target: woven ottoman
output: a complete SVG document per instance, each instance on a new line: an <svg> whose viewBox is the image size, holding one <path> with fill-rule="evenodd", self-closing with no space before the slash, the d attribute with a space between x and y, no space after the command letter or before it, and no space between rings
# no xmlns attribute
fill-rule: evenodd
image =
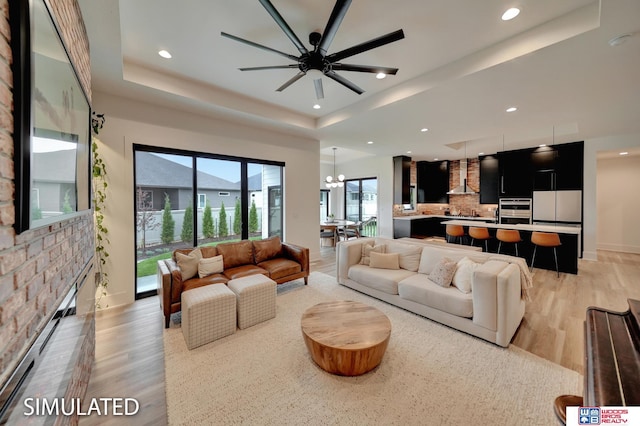
<svg viewBox="0 0 640 426"><path fill-rule="evenodd" d="M181 296L182 318L182 330L188 349L192 349L234 333L236 329L236 295L224 284L212 284L183 292Z"/></svg>
<svg viewBox="0 0 640 426"><path fill-rule="evenodd" d="M257 274L231 280L227 284L229 288L237 296L237 319L239 328L244 329L272 318L276 317L276 282L261 274Z"/></svg>

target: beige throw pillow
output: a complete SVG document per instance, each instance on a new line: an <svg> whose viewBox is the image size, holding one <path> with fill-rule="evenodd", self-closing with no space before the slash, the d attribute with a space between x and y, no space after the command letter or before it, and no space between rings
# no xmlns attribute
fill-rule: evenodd
<svg viewBox="0 0 640 426"><path fill-rule="evenodd" d="M221 255L211 257L207 258L202 258L198 263L198 274L201 279L209 275L223 272L224 268L223 263L223 256Z"/></svg>
<svg viewBox="0 0 640 426"><path fill-rule="evenodd" d="M383 244L375 245L367 243L362 244L362 250L360 264L365 265L370 265L370 253L372 252L381 253L385 253L385 245Z"/></svg>
<svg viewBox="0 0 640 426"><path fill-rule="evenodd" d="M394 243L389 243L386 248L386 253L399 253L399 264L400 268L414 272L418 271L419 265L420 265L421 255L423 247L419 246L413 246L408 244Z"/></svg>
<svg viewBox="0 0 640 426"><path fill-rule="evenodd" d="M186 255L178 252L176 255L177 264L181 271L182 279L184 281L193 277L198 274L198 265L201 258L202 260L202 254L200 249L196 248Z"/></svg>
<svg viewBox="0 0 640 426"><path fill-rule="evenodd" d="M399 264L399 255L396 253L390 254L386 254L374 252L370 252L370 267L374 268L385 269L392 269L396 270L400 269Z"/></svg>
<svg viewBox="0 0 640 426"><path fill-rule="evenodd" d="M436 284L443 287L449 287L451 283L457 266L457 262L445 257L438 262L429 275L429 279Z"/></svg>
<svg viewBox="0 0 640 426"><path fill-rule="evenodd" d="M464 293L471 293L472 289L473 273L480 265L472 260L468 257L464 257L464 258L457 262L457 267L452 280L452 284L459 290Z"/></svg>

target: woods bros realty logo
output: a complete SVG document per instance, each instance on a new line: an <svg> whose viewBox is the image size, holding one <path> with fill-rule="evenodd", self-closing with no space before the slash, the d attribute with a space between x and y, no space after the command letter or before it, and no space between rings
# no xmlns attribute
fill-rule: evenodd
<svg viewBox="0 0 640 426"><path fill-rule="evenodd" d="M640 425L640 407L567 407L567 417L566 425L593 425L616 424Z"/></svg>
<svg viewBox="0 0 640 426"><path fill-rule="evenodd" d="M103 416L109 415L118 416L132 416L139 412L139 402L133 398L119 398L115 397L103 398L91 398L86 406L83 406L81 398L32 398L30 397L23 400L24 416L70 416L74 415L81 416L92 416L90 415Z"/></svg>

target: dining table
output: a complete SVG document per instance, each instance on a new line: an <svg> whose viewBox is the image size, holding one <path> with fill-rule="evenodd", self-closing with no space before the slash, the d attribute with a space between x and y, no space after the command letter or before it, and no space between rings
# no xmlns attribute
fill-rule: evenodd
<svg viewBox="0 0 640 426"><path fill-rule="evenodd" d="M320 231L325 230L333 232L334 237L333 238L333 245L334 247L338 237L337 234L337 230L339 227L343 227L356 224L356 222L354 221L339 219L334 220L320 221Z"/></svg>

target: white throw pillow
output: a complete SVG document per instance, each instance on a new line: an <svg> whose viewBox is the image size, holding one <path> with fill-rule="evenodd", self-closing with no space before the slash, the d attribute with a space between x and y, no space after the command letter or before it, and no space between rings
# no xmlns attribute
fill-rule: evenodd
<svg viewBox="0 0 640 426"><path fill-rule="evenodd" d="M370 267L373 268L388 269L392 269L396 270L400 269L399 264L399 256L397 253L389 254L385 254L381 253L371 252L370 255Z"/></svg>
<svg viewBox="0 0 640 426"><path fill-rule="evenodd" d="M475 262L468 257L465 257L459 261L458 260L457 267L455 273L453 277L452 284L459 290L464 293L470 293L472 290L473 272L481 265Z"/></svg>
<svg viewBox="0 0 640 426"><path fill-rule="evenodd" d="M183 282L188 279L192 278L198 274L198 265L201 258L202 260L202 254L200 249L196 248L190 252L186 255L181 253L176 253L176 258L178 266L181 271L182 279Z"/></svg>
<svg viewBox="0 0 640 426"><path fill-rule="evenodd" d="M433 269L433 271L429 275L429 279L436 284L442 287L449 287L451 283L457 266L457 262L446 257L443 257Z"/></svg>
<svg viewBox="0 0 640 426"><path fill-rule="evenodd" d="M389 243L387 246L386 253L399 253L399 267L414 272L418 271L423 247L406 244L396 243Z"/></svg>
<svg viewBox="0 0 640 426"><path fill-rule="evenodd" d="M223 272L224 268L223 259L223 255L218 255L211 257L207 258L203 258L199 261L198 266L198 274L201 279L209 275Z"/></svg>

